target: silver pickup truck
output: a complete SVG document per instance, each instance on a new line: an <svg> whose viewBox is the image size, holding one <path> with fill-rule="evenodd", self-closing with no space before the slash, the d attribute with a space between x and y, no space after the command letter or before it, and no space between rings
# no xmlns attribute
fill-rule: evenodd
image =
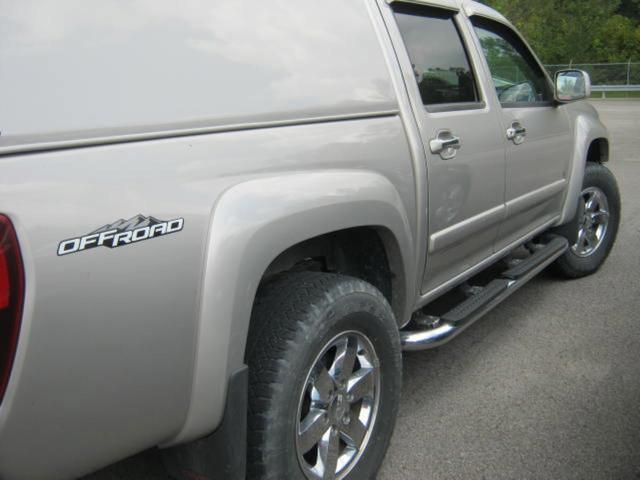
<svg viewBox="0 0 640 480"><path fill-rule="evenodd" d="M552 81L528 45L504 17L482 4L457 0L305 0L169 1L0 0L0 479L5 480L73 479L148 448L160 447L169 473L178 479L366 479L374 477L384 457L394 425L401 390L402 352L432 348L448 341L548 266L569 279L591 274L603 264L617 235L621 202L614 177L603 164L609 159L608 133L589 103L589 75L577 70L560 71Z"/></svg>

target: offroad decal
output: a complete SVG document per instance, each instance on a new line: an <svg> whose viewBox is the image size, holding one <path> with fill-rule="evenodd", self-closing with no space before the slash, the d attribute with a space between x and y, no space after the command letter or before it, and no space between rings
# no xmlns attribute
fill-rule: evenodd
<svg viewBox="0 0 640 480"><path fill-rule="evenodd" d="M104 247L115 248L181 231L185 220L181 218L166 221L157 219L151 216L147 217L139 214L127 220L121 219L111 224L106 225L88 234L79 237L67 239L60 242L57 254L62 256L97 247Z"/></svg>

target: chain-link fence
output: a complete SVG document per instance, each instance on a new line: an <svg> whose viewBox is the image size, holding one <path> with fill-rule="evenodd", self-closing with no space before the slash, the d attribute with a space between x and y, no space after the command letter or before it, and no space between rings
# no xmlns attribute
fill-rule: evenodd
<svg viewBox="0 0 640 480"><path fill-rule="evenodd" d="M622 63L603 63L581 64L564 64L546 65L546 67L552 75L559 70L573 68L584 70L589 73L593 85L640 85L640 62L626 62Z"/></svg>
<svg viewBox="0 0 640 480"><path fill-rule="evenodd" d="M640 92L640 62L629 62L619 63L596 63L582 64L576 63L545 65L552 77L559 70L573 68L583 70L589 73L594 92L599 92L598 96L605 97L607 92L624 92L626 97L630 93L636 93Z"/></svg>

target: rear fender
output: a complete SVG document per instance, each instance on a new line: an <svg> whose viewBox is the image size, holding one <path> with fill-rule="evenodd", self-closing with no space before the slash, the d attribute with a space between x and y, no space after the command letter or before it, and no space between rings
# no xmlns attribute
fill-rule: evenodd
<svg viewBox="0 0 640 480"><path fill-rule="evenodd" d="M228 377L243 366L246 341L253 301L260 281L269 264L284 250L307 239L342 229L361 226L379 226L389 231L394 237L400 251L405 278L415 279L414 245L410 227L401 197L388 179L372 172L343 170L313 173L293 173L280 176L254 179L233 186L222 195L213 211L206 254L206 266L203 279L198 331L195 343L195 364L190 404L183 430L166 447L205 436L218 426L223 413ZM408 307L413 300L409 294L415 289L407 284L404 302Z"/></svg>

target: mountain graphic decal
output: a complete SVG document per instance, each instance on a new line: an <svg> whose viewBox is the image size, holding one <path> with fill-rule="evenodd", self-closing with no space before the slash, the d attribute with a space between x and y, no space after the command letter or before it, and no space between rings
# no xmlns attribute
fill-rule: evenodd
<svg viewBox="0 0 640 480"><path fill-rule="evenodd" d="M138 214L126 220L121 219L101 227L85 235L64 240L58 246L58 257L98 247L115 248L132 244L158 237L179 232L183 229L184 219L180 218L165 221L154 217Z"/></svg>
<svg viewBox="0 0 640 480"><path fill-rule="evenodd" d="M139 228L163 223L163 221L159 220L152 216L147 217L141 214L139 214L127 220L121 219L111 224L106 225L90 233L95 234L114 229L121 231L130 231Z"/></svg>

